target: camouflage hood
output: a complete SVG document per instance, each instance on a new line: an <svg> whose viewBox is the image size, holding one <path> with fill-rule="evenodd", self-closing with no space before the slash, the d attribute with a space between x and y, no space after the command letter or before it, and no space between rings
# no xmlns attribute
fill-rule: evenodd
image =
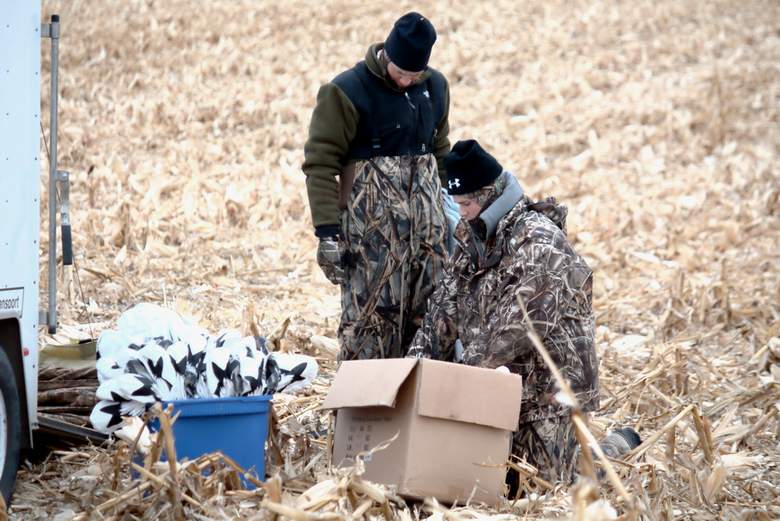
<svg viewBox="0 0 780 521"><path fill-rule="evenodd" d="M504 178L503 181L504 189L492 203L480 213L478 219L484 223L485 234L485 238L490 237L493 235L501 219L519 202L524 198L524 191L515 177L511 172L505 171L500 175Z"/></svg>
<svg viewBox="0 0 780 521"><path fill-rule="evenodd" d="M566 234L566 221L568 210L566 206L558 203L554 197L549 197L541 201L533 202L526 198L526 206L527 210L538 212L546 217L551 221Z"/></svg>

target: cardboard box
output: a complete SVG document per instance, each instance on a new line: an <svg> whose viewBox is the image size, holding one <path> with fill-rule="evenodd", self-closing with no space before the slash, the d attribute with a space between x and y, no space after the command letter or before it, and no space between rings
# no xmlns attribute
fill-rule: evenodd
<svg viewBox="0 0 780 521"><path fill-rule="evenodd" d="M332 463L337 466L353 465L357 454L366 452L398 435L388 448L374 453L366 460L365 478L371 481L396 486L399 493L414 498L435 497L442 502L464 502L468 499L496 505L504 488L506 470L503 466L510 454L512 433L518 426L523 380L517 375L445 362L410 359L343 361L322 407L337 410Z"/></svg>

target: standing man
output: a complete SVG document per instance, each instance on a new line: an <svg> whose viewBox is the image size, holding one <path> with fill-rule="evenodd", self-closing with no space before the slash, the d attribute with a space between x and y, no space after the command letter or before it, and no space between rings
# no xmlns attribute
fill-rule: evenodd
<svg viewBox="0 0 780 521"><path fill-rule="evenodd" d="M527 334L526 311L539 337L571 386L584 412L599 408L598 362L594 345L594 318L592 310L592 273L585 260L574 251L566 236L565 225L567 210L552 199L535 203L525 196L517 180L474 140L457 142L446 158L449 191L460 207L461 219L455 233L456 247L446 276L433 295L428 313L410 348L410 355L463 363L486 368L505 367L524 378L520 423L514 437L513 453L538 468L541 477L549 481L570 481L576 470L577 443L568 408L556 400L557 386L552 373L536 350ZM456 346L456 339L462 344L462 354Z"/></svg>
<svg viewBox="0 0 780 521"><path fill-rule="evenodd" d="M320 88L310 126L303 165L315 234L320 239L316 261L332 283L341 285L342 311L339 333L342 360L403 357L410 342L425 313L427 299L442 279L446 252L447 224L442 205L443 158L449 150L448 131L449 89L443 74L427 66L436 35L433 25L423 16L412 11L397 20L385 42L369 46L365 59Z"/></svg>

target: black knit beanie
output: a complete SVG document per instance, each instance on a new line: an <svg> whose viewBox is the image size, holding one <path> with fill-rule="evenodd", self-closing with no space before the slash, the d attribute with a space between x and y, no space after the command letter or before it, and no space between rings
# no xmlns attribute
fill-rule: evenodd
<svg viewBox="0 0 780 521"><path fill-rule="evenodd" d="M474 140L458 141L444 158L444 163L447 175L447 190L450 195L461 195L474 192L486 186L496 180L504 170L495 158L488 153Z"/></svg>
<svg viewBox="0 0 780 521"><path fill-rule="evenodd" d="M403 70L411 72L423 71L427 66L433 44L436 40L436 32L430 21L420 14L415 12L409 12L396 21L393 28L385 41L384 50L390 61Z"/></svg>

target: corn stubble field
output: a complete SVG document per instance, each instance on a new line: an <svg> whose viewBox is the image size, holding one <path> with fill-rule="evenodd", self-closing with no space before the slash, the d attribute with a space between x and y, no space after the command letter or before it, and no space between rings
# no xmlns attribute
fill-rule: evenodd
<svg viewBox="0 0 780 521"><path fill-rule="evenodd" d="M271 466L277 476L257 492L235 490L235 472L223 467L211 481L185 468L172 480L167 463L131 480L125 444L60 452L21 471L10 519L249 519L444 518L610 519L615 511L625 519L777 519L780 515L780 198L780 4L772 1L654 2L389 2L151 1L43 1L43 12L62 14L60 159L72 176L72 214L77 270L60 271L62 324L90 324L95 335L135 302L159 302L192 315L211 331L232 328L275 336L277 348L318 355L323 375L309 392L277 401ZM327 470L327 415L316 411L335 369L332 351L339 314L339 296L318 269L301 165L309 118L318 86L362 58L369 43L383 40L394 19L412 8L429 16L440 33L430 62L451 81L451 139L477 138L536 197L554 195L569 205L569 237L594 269L603 408L590 421L597 438L615 426L634 425L647 442L624 462L614 462L620 481L547 489L529 477L523 498L494 509L462 503L455 508L401 500L390 489L363 481L358 470Z"/></svg>

